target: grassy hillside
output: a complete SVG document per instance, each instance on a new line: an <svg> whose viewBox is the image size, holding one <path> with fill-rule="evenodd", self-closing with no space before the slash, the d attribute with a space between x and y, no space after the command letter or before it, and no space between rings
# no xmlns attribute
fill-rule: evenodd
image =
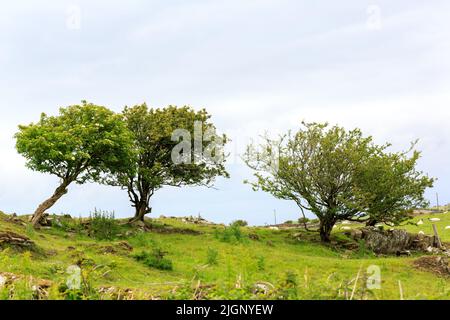
<svg viewBox="0 0 450 320"><path fill-rule="evenodd" d="M216 299L349 299L353 291L353 299L399 299L401 286L404 299L450 299L450 279L415 267L414 262L418 257L377 257L361 244L355 243L345 237L339 227L335 228L333 242L328 245L321 245L316 234L297 229L273 230L266 228L228 228L218 225L200 225L184 222L179 219L153 219L147 222L146 229L122 225L117 227L112 240L100 240L90 231L86 231L86 223L77 219L62 219L57 227L36 231L16 218L0 213L0 233L7 231L26 236L37 245L29 250L4 244L0 254L0 299L29 299L34 298L57 299L114 299L118 298L139 299ZM72 265L80 265L84 279L80 290L68 290L65 285L68 276L67 268ZM381 289L366 289L367 269L371 265L379 266L381 273ZM437 222L442 238L450 242L450 230L444 228L450 224L450 214L439 214L441 221ZM426 217L418 217L414 220L424 219L423 226L404 226L413 233L421 230L431 235L431 225ZM160 268L173 270L160 270L156 268L159 263Z"/></svg>

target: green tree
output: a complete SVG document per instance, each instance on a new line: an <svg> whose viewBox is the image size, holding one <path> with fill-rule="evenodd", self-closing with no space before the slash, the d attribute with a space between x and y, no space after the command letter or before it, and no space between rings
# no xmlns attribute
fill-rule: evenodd
<svg viewBox="0 0 450 320"><path fill-rule="evenodd" d="M216 128L210 121L210 116L204 109L197 112L189 107L182 107L170 106L161 109L148 108L146 103L132 107L126 107L123 112L125 121L134 138L134 147L137 151L138 156L131 171L127 170L115 174L108 184L117 185L127 190L129 198L135 210L135 215L130 221L143 221L145 215L151 212L150 200L156 191L164 186L173 186L180 187L186 185L211 186L217 176L229 177L224 167L225 159L222 146L227 142L227 136L216 134Z"/></svg>
<svg viewBox="0 0 450 320"><path fill-rule="evenodd" d="M129 167L133 157L131 136L120 116L106 108L83 101L81 105L75 105L60 109L59 116L48 116L42 113L39 122L19 126L19 132L15 135L17 151L27 159L27 167L36 171L53 174L61 179L60 184L51 197L43 202L36 210L32 218L33 225L38 226L46 210L52 207L68 190L68 186L74 182L80 184L90 181L99 181L104 174L122 171Z"/></svg>
<svg viewBox="0 0 450 320"><path fill-rule="evenodd" d="M369 217L365 220L359 219L369 226L373 226L378 223L384 223L392 225L397 225L410 217L409 213L412 209L426 207L430 204L424 197L425 189L433 187L434 179L427 177L423 172L416 170L417 162L420 158L420 152L413 150L414 146L406 152L394 153L389 153L381 152L369 158L360 170L357 171L355 178L355 194L359 200L356 206ZM411 156L408 155L412 152Z"/></svg>
<svg viewBox="0 0 450 320"><path fill-rule="evenodd" d="M316 215L320 222L319 230L322 241L326 242L330 241L330 234L335 223L342 220L366 221L369 214L377 222L383 215L383 221L398 222L400 217L409 206L421 202L412 200L422 198L425 188L431 185L433 181L415 170L418 153L409 159L403 154L386 153L388 145L376 145L371 137L364 137L359 129L348 131L338 126L330 127L326 124L310 123L303 123L302 128L294 134L291 131L277 139L265 137L260 145L250 144L244 156L244 160L250 168L254 169L257 180L251 183L255 190L261 189L272 194L277 198L295 201L305 217L305 209ZM391 199L397 205L391 207L383 201ZM398 187L399 182L409 186ZM395 175L390 171L395 168ZM395 189L396 195L390 194Z"/></svg>

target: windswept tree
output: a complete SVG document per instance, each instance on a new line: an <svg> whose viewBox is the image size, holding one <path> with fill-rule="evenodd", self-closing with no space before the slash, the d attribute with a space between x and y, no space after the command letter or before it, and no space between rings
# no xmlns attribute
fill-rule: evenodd
<svg viewBox="0 0 450 320"><path fill-rule="evenodd" d="M27 159L27 167L38 172L50 173L60 178L60 183L51 197L43 202L36 210L32 218L32 225L37 226L40 222L46 210L52 207L68 190L68 186L74 182L80 184L90 181L99 181L106 174L111 174L129 168L133 158L131 135L122 119L122 115L118 115L106 108L83 101L81 105L75 105L60 109L59 116L48 116L42 113L39 122L19 126L19 132L15 135L17 151Z"/></svg>
<svg viewBox="0 0 450 320"><path fill-rule="evenodd" d="M291 132L277 139L265 138L260 145L250 144L243 158L248 166L255 170L256 181L250 182L255 190L261 189L281 199L292 200L299 206L303 214L306 209L316 215L320 222L319 230L322 241L329 242L332 229L336 222L344 220L363 221L388 221L397 223L405 217L407 210L422 202L424 190L434 181L415 169L419 153L415 153L410 159L405 153L398 154L386 152L390 145L376 145L371 137L365 137L359 129L348 131L338 126L330 127L326 124L304 123L302 127L296 134Z"/></svg>
<svg viewBox="0 0 450 320"><path fill-rule="evenodd" d="M424 196L425 189L433 187L434 179L430 178L420 171L416 169L418 160L420 159L420 152L413 150L415 145L414 143L409 151L405 152L393 153L381 152L369 158L355 176L355 195L358 200L357 206L368 218L355 219L365 223L369 226L373 226L378 223L384 223L390 225L397 225L407 220L410 216L412 209L427 207L429 203Z"/></svg>
<svg viewBox="0 0 450 320"><path fill-rule="evenodd" d="M146 103L132 107L126 107L123 112L125 122L134 139L134 147L138 155L134 165L128 170L116 173L108 183L120 186L127 191L130 200L135 210L135 215L129 222L143 221L146 214L151 212L150 200L156 191L164 186L171 186L180 187L185 185L210 187L217 176L229 177L225 167L225 157L222 149L227 140L227 136L217 134L215 126L210 120L210 116L205 110L195 111L189 107L182 107L170 106L160 109L148 108Z"/></svg>

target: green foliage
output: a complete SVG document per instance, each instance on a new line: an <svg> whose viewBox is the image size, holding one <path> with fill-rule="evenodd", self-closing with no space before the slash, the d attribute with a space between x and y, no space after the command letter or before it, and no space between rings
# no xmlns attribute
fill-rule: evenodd
<svg viewBox="0 0 450 320"><path fill-rule="evenodd" d="M279 300L289 300L298 299L298 278L297 273L291 271L287 271L277 285L273 289L269 294L270 299Z"/></svg>
<svg viewBox="0 0 450 320"><path fill-rule="evenodd" d="M80 234L84 233L85 229L84 225L82 223L82 218L73 218L69 216L61 215L60 216L56 215L52 215L52 227L59 229L60 229L65 232L72 232Z"/></svg>
<svg viewBox="0 0 450 320"><path fill-rule="evenodd" d="M373 251L368 248L365 242L365 240L359 240L358 243L358 249L356 253L355 251L354 257L357 258L363 258L374 257L375 255Z"/></svg>
<svg viewBox="0 0 450 320"><path fill-rule="evenodd" d="M307 223L311 221L310 219L305 217L302 217L298 219L298 223L301 224Z"/></svg>
<svg viewBox="0 0 450 320"><path fill-rule="evenodd" d="M218 265L218 258L219 254L218 250L212 248L208 248L207 253L207 264L210 265Z"/></svg>
<svg viewBox="0 0 450 320"><path fill-rule="evenodd" d="M233 243L237 242L241 243L247 240L247 236L243 233L240 226L235 224L231 224L231 225L221 230L217 229L215 231L215 237L219 240L223 242Z"/></svg>
<svg viewBox="0 0 450 320"><path fill-rule="evenodd" d="M244 220L239 219L234 221L230 224L233 225L235 225L240 227L244 227L248 226L248 222Z"/></svg>
<svg viewBox="0 0 450 320"><path fill-rule="evenodd" d="M132 154L131 143L131 136L120 116L115 114L107 108L82 101L82 105L75 105L60 109L59 116L48 116L43 112L39 122L19 126L19 132L15 135L17 151L27 159L27 167L33 170L52 174L62 179L71 182L83 183L88 180L97 182L103 172L114 173L123 170L129 166Z"/></svg>
<svg viewBox="0 0 450 320"><path fill-rule="evenodd" d="M265 257L261 255L257 257L257 270L260 271L264 271L265 269L265 265L266 265L265 261Z"/></svg>
<svg viewBox="0 0 450 320"><path fill-rule="evenodd" d="M99 298L99 294L93 283L93 278L97 277L99 276L97 266L88 266L83 268L82 266L80 276L81 276L80 287L78 288L69 288L66 282L59 284L58 289L57 295L62 297L62 299L67 300L96 300Z"/></svg>
<svg viewBox="0 0 450 320"><path fill-rule="evenodd" d="M155 247L151 252L143 251L132 256L136 259L136 260L151 268L155 268L161 270L169 270L169 271L173 270L173 265L171 260L164 257L168 252L164 252L161 248Z"/></svg>
<svg viewBox="0 0 450 320"><path fill-rule="evenodd" d="M416 151L410 159L406 153L392 153L386 152L390 145L376 145L371 137L364 137L359 129L348 131L338 126L330 127L326 124L303 123L303 127L295 133L290 132L276 140L265 137L261 145L252 144L248 146L244 159L248 166L255 170L256 181L250 183L255 190L261 189L281 199L295 201L302 211L308 210L315 214L320 221L320 233L323 241L329 241L332 228L337 221L346 220L381 220L397 223L406 217L405 211L423 203L423 195L426 188L432 186L433 180L415 170L419 155Z"/></svg>
<svg viewBox="0 0 450 320"><path fill-rule="evenodd" d="M88 181L103 181L107 174L113 174L127 170L131 170L135 155L132 143L132 137L121 117L105 107L99 106L83 101L81 105L75 105L60 109L59 116L48 116L42 112L40 122L19 126L19 132L15 134L17 151L27 159L26 166L35 171L53 174L61 179L60 185L56 189L53 195L39 206L32 217L32 223L35 227L41 222L44 212L53 206L68 190L68 186L74 182L82 184Z"/></svg>
<svg viewBox="0 0 450 320"><path fill-rule="evenodd" d="M223 146L227 141L227 137L218 135L215 127L210 120L210 116L205 110L195 111L189 107L182 107L170 106L160 109L148 108L145 103L130 108L126 107L123 112L125 122L134 139L134 148L138 153L138 157L129 170L123 170L116 173L108 183L120 186L127 190L131 201L136 210L136 215L141 217L150 212L149 202L153 193L164 186L203 185L212 185L216 176L228 176L224 165ZM179 138L176 133L184 132L190 137L186 142L189 147L188 150L181 148ZM196 131L196 124L200 124Z"/></svg>
<svg viewBox="0 0 450 320"><path fill-rule="evenodd" d="M355 178L355 187L356 205L358 209L369 216L368 224L373 225L377 223L383 223L397 225L409 218L409 214L413 209L426 207L430 204L424 197L424 191L428 188L432 188L434 180L423 174L423 172L416 170L417 163L420 157L420 152L414 151L411 157L407 156L409 152L395 153L379 152L375 155L369 158L356 173Z"/></svg>
<svg viewBox="0 0 450 320"><path fill-rule="evenodd" d="M9 287L3 288L2 293L0 290L0 300L31 300L35 299L35 293L31 285L30 280L26 279L23 279L16 281Z"/></svg>
<svg viewBox="0 0 450 320"><path fill-rule="evenodd" d="M89 230L89 234L93 237L99 240L112 240L117 237L119 229L117 222L115 218L114 212L103 211L95 209L93 213L91 213L90 217Z"/></svg>

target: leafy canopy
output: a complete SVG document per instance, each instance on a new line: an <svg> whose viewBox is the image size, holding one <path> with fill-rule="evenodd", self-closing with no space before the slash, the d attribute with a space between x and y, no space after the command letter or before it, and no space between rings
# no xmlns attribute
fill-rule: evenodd
<svg viewBox="0 0 450 320"><path fill-rule="evenodd" d="M303 127L296 133L291 132L276 139L265 137L260 145L250 144L243 159L255 172L256 181L250 183L255 190L259 189L268 192L281 199L294 200L302 210L308 210L315 214L321 222L325 240L331 231L332 226L339 220L361 220L369 218L386 222L398 222L405 217L407 210L424 203L423 194L426 188L431 186L434 181L415 169L420 154L416 151L411 158L406 153L388 153L389 144L376 146L372 137L365 137L359 129L348 131L339 126L330 127L326 124L312 123L303 123Z"/></svg>
<svg viewBox="0 0 450 320"><path fill-rule="evenodd" d="M221 146L228 141L225 135L219 136L214 125L210 121L210 115L203 109L197 112L188 106L182 107L170 106L160 109L148 108L146 103L132 107L126 107L123 113L125 121L134 138L134 147L137 152L138 156L131 172L119 172L117 181L124 186L131 186L138 190L144 188L158 189L165 185L173 186L190 185L209 185L217 175L228 176L224 166L225 158L220 156L213 159L204 155L204 151L212 147L216 147L215 152L222 153ZM178 163L173 160L173 150L180 142L178 138L174 139L173 135L176 130L185 130L189 135L190 149L188 153L190 161ZM195 131L195 123L200 123L200 132ZM200 148L196 148L195 138L200 142ZM210 133L207 139L201 134Z"/></svg>
<svg viewBox="0 0 450 320"><path fill-rule="evenodd" d="M425 190L433 186L434 179L428 177L416 169L417 163L420 158L420 152L411 150L413 155L407 156L411 152L389 153L379 153L368 159L360 170L356 173L355 180L355 190L356 198L360 200L357 204L361 211L368 215L371 223L383 222L389 224L398 224L408 219L408 212L414 208L420 208L428 206L429 202L425 199L424 194Z"/></svg>
<svg viewBox="0 0 450 320"><path fill-rule="evenodd" d="M170 106L160 109L148 108L145 103L130 108L126 107L123 112L125 122L133 137L133 148L137 155L130 167L112 174L106 183L122 187L127 190L132 206L136 208L135 217L129 221L144 220L144 215L151 212L150 199L155 191L165 186L199 185L210 186L214 181L216 176L228 177L225 167L225 157L223 153L223 146L227 141L227 136L216 134L216 128L210 120L210 115L204 110L196 111L189 107L182 107Z"/></svg>
<svg viewBox="0 0 450 320"><path fill-rule="evenodd" d="M103 173L112 173L123 170L128 167L133 156L131 136L120 116L106 108L83 101L81 105L75 105L60 109L59 116L48 116L42 112L39 122L19 126L19 132L15 135L17 151L27 159L27 167L36 171L53 174L66 181L74 181L81 184L88 180L97 181Z"/></svg>

